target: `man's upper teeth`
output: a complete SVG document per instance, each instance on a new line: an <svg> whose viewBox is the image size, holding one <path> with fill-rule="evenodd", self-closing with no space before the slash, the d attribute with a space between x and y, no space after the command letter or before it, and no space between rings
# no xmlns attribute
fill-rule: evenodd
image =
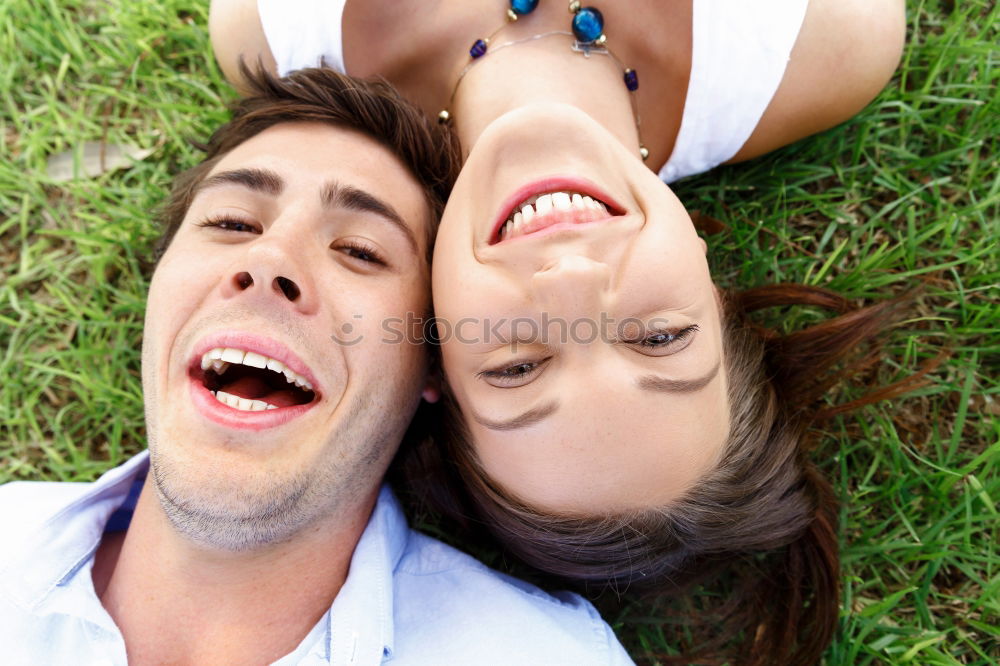
<svg viewBox="0 0 1000 666"><path fill-rule="evenodd" d="M603 212L607 212L606 206L599 201L588 196L573 192L552 192L528 199L521 205L519 209L515 207L515 211L501 227L498 238L502 239L533 219L535 215L545 214L552 210L591 210Z"/></svg>
<svg viewBox="0 0 1000 666"><path fill-rule="evenodd" d="M267 369L285 375L286 381L307 390L313 390L312 384L305 378L286 366L282 362L251 351L246 351L234 348L214 348L202 355L201 366L203 370L211 367L219 374L223 374L230 364L240 364L261 369Z"/></svg>

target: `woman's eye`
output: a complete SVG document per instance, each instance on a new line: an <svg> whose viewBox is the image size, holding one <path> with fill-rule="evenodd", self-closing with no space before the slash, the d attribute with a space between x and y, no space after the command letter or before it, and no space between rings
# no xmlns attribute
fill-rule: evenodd
<svg viewBox="0 0 1000 666"><path fill-rule="evenodd" d="M487 370L479 373L480 377L490 385L501 388L512 388L522 386L533 380L545 362L525 361L492 370Z"/></svg>
<svg viewBox="0 0 1000 666"><path fill-rule="evenodd" d="M211 218L198 223L198 226L205 227L212 227L227 231L259 234L260 230L253 224L231 217L223 217L221 218Z"/></svg>
<svg viewBox="0 0 1000 666"><path fill-rule="evenodd" d="M633 345L639 348L639 352L651 355L663 356L676 353L685 348L699 329L698 325L693 325L677 331L657 331L647 332L642 339L628 341Z"/></svg>
<svg viewBox="0 0 1000 666"><path fill-rule="evenodd" d="M653 347L666 345L671 343L678 339L678 336L672 333L656 333L658 334L651 335L642 340L640 344Z"/></svg>

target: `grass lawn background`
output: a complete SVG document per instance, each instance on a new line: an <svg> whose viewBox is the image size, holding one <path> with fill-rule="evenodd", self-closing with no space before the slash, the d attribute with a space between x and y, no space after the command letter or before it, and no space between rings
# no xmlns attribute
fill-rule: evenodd
<svg viewBox="0 0 1000 666"><path fill-rule="evenodd" d="M860 302L889 297L922 284L912 315L892 333L888 365L868 381L897 380L946 349L951 355L931 376L932 382L907 397L826 424L815 454L845 502L841 515L843 603L840 627L826 664L1000 664L1000 521L1000 417L1000 307L998 138L1000 134L1000 11L992 1L940 2L908 2L909 37L901 67L887 89L861 115L844 125L745 165L723 168L676 185L681 201L728 226L708 240L718 282L724 286L796 281L833 288ZM233 96L212 60L207 31L207 1L132 2L0 0L0 482L18 479L91 480L145 446L139 361L151 242L156 236L150 214L166 195L172 176L200 159L188 140L201 139L228 116L223 107ZM633 602L607 615L639 662L653 663L676 644L658 606ZM60 183L47 174L49 159L66 151L81 166L87 141L110 158L118 145L152 152L126 168ZM793 327L815 319L817 312L781 312L781 324ZM842 400L864 394L865 386L851 386L834 397Z"/></svg>

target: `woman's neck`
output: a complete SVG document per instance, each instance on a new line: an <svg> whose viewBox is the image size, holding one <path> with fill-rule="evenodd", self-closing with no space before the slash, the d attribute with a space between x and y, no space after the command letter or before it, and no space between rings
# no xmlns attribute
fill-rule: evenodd
<svg viewBox="0 0 1000 666"><path fill-rule="evenodd" d="M505 43L525 38L518 33L506 38L502 33L491 44L492 51L471 66L459 84L449 108L463 151L466 156L484 129L498 117L526 105L557 102L570 104L583 110L604 126L630 150L639 153L639 138L632 106L620 66L608 55L592 54L588 57L572 49L573 36L555 34L498 48Z"/></svg>
<svg viewBox="0 0 1000 666"><path fill-rule="evenodd" d="M505 24L492 41L491 51L473 65L457 89L457 105L448 101L461 71L470 62L469 49L475 39L485 37L502 25L505 0L442 0L414 3L391 0L348 0L344 14L344 52L348 73L359 76L382 75L433 118L443 108L449 108L462 140L469 145L498 113L526 103L555 98L579 105L637 150L634 125L620 68L608 56L594 55L588 58L571 50L572 37L554 36L497 50L504 43L556 30L571 29L566 0L541 0L536 11L514 23ZM690 71L692 43L692 0L675 0L665 11L662 0L631 0L627 3L603 2L593 3L603 12L610 45L624 64L639 71L643 89L637 99L643 120L642 137L650 155L646 165L656 169L668 159L680 127ZM563 74L564 60L570 70L562 81L555 78ZM596 101L616 108L591 108ZM494 109L479 105L489 99Z"/></svg>

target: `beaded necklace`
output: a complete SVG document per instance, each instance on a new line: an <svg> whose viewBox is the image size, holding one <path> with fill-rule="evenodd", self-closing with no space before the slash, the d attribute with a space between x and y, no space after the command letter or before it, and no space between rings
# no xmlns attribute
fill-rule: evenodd
<svg viewBox="0 0 1000 666"><path fill-rule="evenodd" d="M573 17L571 23L572 32L564 31L550 31L503 43L490 49L491 40L508 24L517 21L519 17L528 15L537 8L539 0L509 0L509 6L506 13L506 22L493 31L488 37L476 39L469 51L470 61L462 70L456 80L449 101L449 106L453 105L458 86L467 73L482 57L509 47L558 35L575 37L571 49L588 57L592 54L609 56L622 70L624 83L630 94L630 100L640 144L640 155L644 161L650 153L642 143L640 129L640 118L637 104L638 76L635 70L624 66L620 60L607 46L607 38L603 31L604 25L603 15L598 9L591 7L581 7L579 0L570 0L568 8ZM438 122L447 123L451 121L451 113L444 108L438 115Z"/></svg>

